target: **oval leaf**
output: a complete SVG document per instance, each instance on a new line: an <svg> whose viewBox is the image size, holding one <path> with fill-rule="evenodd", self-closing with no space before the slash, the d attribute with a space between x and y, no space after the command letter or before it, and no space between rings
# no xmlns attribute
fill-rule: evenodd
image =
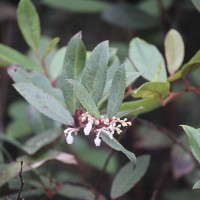
<svg viewBox="0 0 200 200"><path fill-rule="evenodd" d="M17 19L19 27L24 38L27 44L33 49L37 49L39 45L40 41L40 36L41 38L40 31L40 24L39 17L36 10L34 6L30 0L20 0L17 10Z"/></svg>
<svg viewBox="0 0 200 200"><path fill-rule="evenodd" d="M138 181L143 177L146 172L149 165L150 160L150 156L146 155L137 158L137 164L135 169L133 169L132 164L133 163L128 163L122 168L121 169L116 176L113 181L111 189L111 194L110 194L113 199L117 198L121 196L127 192L132 188L133 188Z"/></svg>
<svg viewBox="0 0 200 200"><path fill-rule="evenodd" d="M36 86L31 83L17 83L13 85L17 91L31 104L42 113L48 117L63 124L69 125L73 125L74 123L74 121L68 110L66 110L66 109L60 101L52 95L41 88L40 88Z"/></svg>
<svg viewBox="0 0 200 200"><path fill-rule="evenodd" d="M170 74L171 75L175 73L178 70L182 63L184 58L184 43L182 38L178 31L171 29L167 34L165 40L165 54L167 65L168 70Z"/></svg>
<svg viewBox="0 0 200 200"><path fill-rule="evenodd" d="M112 83L109 96L108 99L108 105L107 109L108 115L109 118L113 117L117 112L119 107L122 102L124 96L126 85L126 74L125 69L123 64L118 70L115 75L112 81Z"/></svg>
<svg viewBox="0 0 200 200"><path fill-rule="evenodd" d="M84 68L82 79L82 83L89 93L93 99L96 104L99 102L102 96L103 92L106 82L107 67L108 63L109 55L108 41L104 41L95 47L86 63L85 70Z"/></svg>
<svg viewBox="0 0 200 200"><path fill-rule="evenodd" d="M132 62L144 78L150 81L154 80L159 81L166 82L167 78L166 71L165 63L163 57L159 51L154 45L150 44L139 38L135 38L130 42L129 51L129 56Z"/></svg>
<svg viewBox="0 0 200 200"><path fill-rule="evenodd" d="M100 114L97 107L95 103L91 97L87 90L82 84L75 80L69 79L66 80L72 85L73 91L74 91L76 96L84 108L92 115L96 118L100 118Z"/></svg>

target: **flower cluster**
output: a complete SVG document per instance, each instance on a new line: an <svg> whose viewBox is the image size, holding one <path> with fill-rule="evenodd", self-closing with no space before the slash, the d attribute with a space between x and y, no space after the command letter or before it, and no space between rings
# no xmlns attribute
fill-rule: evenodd
<svg viewBox="0 0 200 200"><path fill-rule="evenodd" d="M122 132L121 128L124 127L129 126L127 125L131 126L131 122L126 119L128 118L123 119L123 120L119 118L113 117L110 119L103 116L101 116L101 119L97 119L91 115L87 112L82 114L78 118L78 127L69 127L66 129L64 131L67 143L70 144L74 143L73 142L73 138L72 133L74 133L76 135L79 130L82 129L85 135L90 135L88 134L92 133L96 134L96 138L95 138L94 142L96 146L100 146L101 141L100 136L100 135L102 131L108 135L110 139L113 139L113 135L115 132L119 134Z"/></svg>

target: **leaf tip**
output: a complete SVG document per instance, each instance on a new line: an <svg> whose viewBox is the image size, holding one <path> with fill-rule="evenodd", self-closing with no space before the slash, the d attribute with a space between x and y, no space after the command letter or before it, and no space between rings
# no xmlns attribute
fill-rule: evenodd
<svg viewBox="0 0 200 200"><path fill-rule="evenodd" d="M82 38L82 31L80 31L76 34L78 35L81 40Z"/></svg>

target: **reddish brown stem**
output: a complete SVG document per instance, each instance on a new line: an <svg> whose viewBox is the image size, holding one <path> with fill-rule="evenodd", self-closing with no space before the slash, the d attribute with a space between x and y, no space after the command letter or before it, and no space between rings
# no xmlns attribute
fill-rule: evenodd
<svg viewBox="0 0 200 200"><path fill-rule="evenodd" d="M132 85L129 85L127 89L127 93L126 91L124 98L126 98L133 92L133 88Z"/></svg>
<svg viewBox="0 0 200 200"><path fill-rule="evenodd" d="M49 77L46 67L45 63L45 59L40 57L39 53L37 49L35 49L34 52L36 57L40 63L42 67L44 74L46 77Z"/></svg>
<svg viewBox="0 0 200 200"><path fill-rule="evenodd" d="M197 94L200 94L200 88L193 87L189 87L189 88L184 89L186 90L175 92L171 92L167 93L169 94L167 98L166 99L162 99L161 97L161 104L164 106L174 99L175 98L189 92L193 92Z"/></svg>

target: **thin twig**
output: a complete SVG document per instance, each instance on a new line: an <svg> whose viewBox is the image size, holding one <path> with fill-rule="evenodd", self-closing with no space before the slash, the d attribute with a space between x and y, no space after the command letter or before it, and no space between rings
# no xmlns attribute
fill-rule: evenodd
<svg viewBox="0 0 200 200"><path fill-rule="evenodd" d="M178 139L174 134L173 132L156 124L150 122L145 120L138 117L137 116L136 120L148 126L153 128L154 129L159 131L159 133L161 133L168 137L173 143L181 147L184 151L190 155L197 166L199 166L199 163L198 162L190 150L180 141Z"/></svg>
<svg viewBox="0 0 200 200"><path fill-rule="evenodd" d="M169 92L168 97L166 99L162 99L161 97L161 104L164 106L170 102L175 98L184 94L191 92L193 92L199 95L200 93L200 88L196 87L187 87L189 88L185 88L184 90L176 92Z"/></svg>
<svg viewBox="0 0 200 200"><path fill-rule="evenodd" d="M21 182L21 186L19 191L18 196L16 200L23 200L22 196L21 198L21 193L24 185L24 181L22 177L23 163L23 161L21 161L21 168L19 173L19 177Z"/></svg>
<svg viewBox="0 0 200 200"><path fill-rule="evenodd" d="M44 58L41 58L39 53L37 49L35 50L34 51L35 55L38 60L40 63L42 67L44 75L48 78L49 78L48 71L47 71Z"/></svg>
<svg viewBox="0 0 200 200"><path fill-rule="evenodd" d="M166 160L162 167L160 174L158 177L158 179L155 183L153 192L151 198L151 200L157 200L159 196L159 194L167 177L167 175L169 171L169 169L170 169L168 160Z"/></svg>

